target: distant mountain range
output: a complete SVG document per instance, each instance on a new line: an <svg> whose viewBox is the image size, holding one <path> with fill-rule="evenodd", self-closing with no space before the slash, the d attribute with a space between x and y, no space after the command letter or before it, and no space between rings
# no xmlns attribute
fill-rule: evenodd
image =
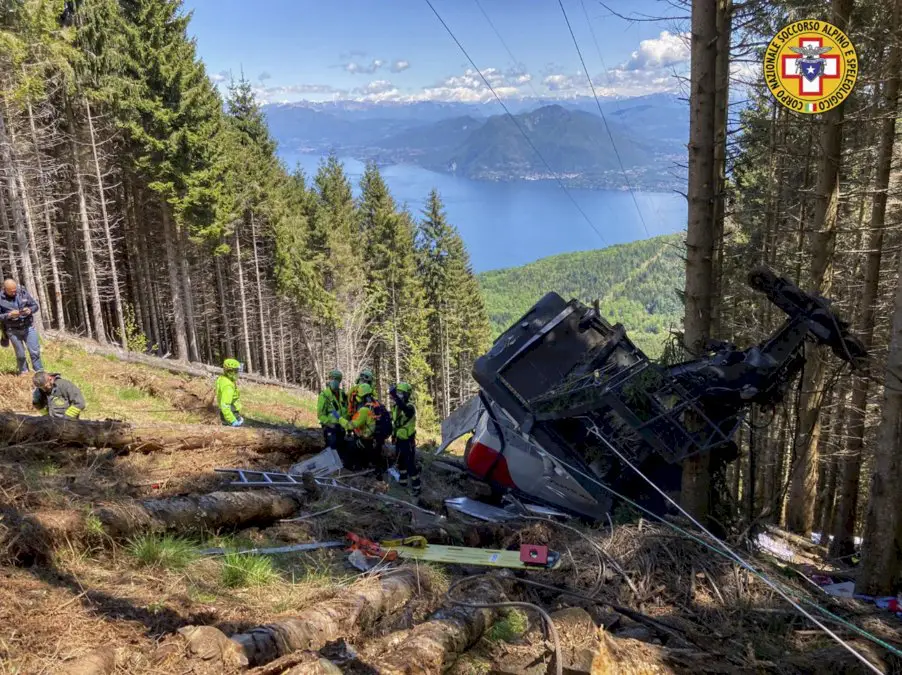
<svg viewBox="0 0 902 675"><path fill-rule="evenodd" d="M572 186L620 189L627 187L620 162L635 189L663 190L679 186L684 180L675 165L684 157L689 115L685 102L673 96L661 94L630 99L602 101L607 124L600 118L594 99L583 100L515 102L509 106L514 117L495 114L498 105L419 102L411 104L371 104L352 102L273 104L264 109L273 134L283 153L330 151L383 164L408 163L477 180L551 180L557 177Z"/></svg>

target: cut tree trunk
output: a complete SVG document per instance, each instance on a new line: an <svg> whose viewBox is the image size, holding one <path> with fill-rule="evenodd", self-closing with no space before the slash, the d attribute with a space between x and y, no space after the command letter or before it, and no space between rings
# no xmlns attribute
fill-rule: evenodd
<svg viewBox="0 0 902 675"><path fill-rule="evenodd" d="M78 421L0 412L0 437L9 444L36 443L56 443L69 446L110 448L119 451L153 452L162 450L177 451L215 447L228 447L243 448L260 452L288 452L295 456L319 452L323 446L322 433L319 429L305 428L290 431L282 429L181 424L171 425L136 425L116 420L96 421Z"/></svg>
<svg viewBox="0 0 902 675"><path fill-rule="evenodd" d="M367 665L383 675L428 675L441 672L465 651L477 643L495 620L498 612L494 609L479 609L455 606L450 608L444 608L433 614L428 621L416 626L399 645L386 651L373 659L367 660ZM468 594L475 602L484 603L500 602L505 599L495 585L485 580L472 586Z"/></svg>
<svg viewBox="0 0 902 675"><path fill-rule="evenodd" d="M418 576L415 570L410 568L401 568L395 573L387 574L375 581L370 580L352 587L333 599L308 608L295 617L288 617L232 636L232 640L238 643L251 665L263 665L297 650L316 650L331 641L370 629L379 619L395 612L407 604L418 589Z"/></svg>
<svg viewBox="0 0 902 675"><path fill-rule="evenodd" d="M100 523L105 534L114 540L122 540L140 533L158 533L173 531L179 534L213 532L223 528L235 528L267 524L296 514L304 501L304 494L299 491L288 494L282 492L254 490L230 492L221 491L200 495L184 496L153 500L101 504L88 512L52 510L37 511L20 515L10 514L8 521L20 535L11 548L20 558L24 555L47 555L62 543L83 540L89 535L97 535L96 523Z"/></svg>
<svg viewBox="0 0 902 675"><path fill-rule="evenodd" d="M77 659L63 663L57 671L57 675L112 675L116 670L118 659L115 647L106 646L97 649Z"/></svg>
<svg viewBox="0 0 902 675"><path fill-rule="evenodd" d="M230 492L219 491L203 495L194 495L147 501L105 505L94 509L93 514L103 523L105 531L114 538L125 537L137 531L159 531L172 530L180 532L212 531L222 528L245 526L249 523L268 523L291 516L298 511L303 501L298 493L271 492L255 490Z"/></svg>

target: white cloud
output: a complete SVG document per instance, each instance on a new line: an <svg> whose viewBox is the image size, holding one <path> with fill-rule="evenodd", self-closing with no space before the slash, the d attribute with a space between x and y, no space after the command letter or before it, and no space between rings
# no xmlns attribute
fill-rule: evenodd
<svg viewBox="0 0 902 675"><path fill-rule="evenodd" d="M387 80L377 80L369 83L366 88L370 93L377 92L382 92L394 88L391 82Z"/></svg>
<svg viewBox="0 0 902 675"><path fill-rule="evenodd" d="M305 98L320 99L324 97L374 102L406 102L429 101L478 103L494 100L493 89L500 98L523 98L536 95L569 98L591 96L592 92L584 72L570 71L558 65L548 64L542 74L534 77L522 63L506 69L489 66L480 71L461 65L461 71L419 89L402 89L385 79L376 79L363 86L345 90L325 85L306 84L280 87L261 87L258 94L262 100L268 101ZM598 96L630 96L679 91L680 83L674 75L684 74L689 60L688 35L663 31L656 38L644 39L625 61L607 72L593 73L592 83ZM368 62L351 59L337 66L354 75L373 75L379 71L402 72L411 66L404 58L390 61L375 58ZM742 69L741 75L749 74L746 69Z"/></svg>
<svg viewBox="0 0 902 675"><path fill-rule="evenodd" d="M629 59L609 71L593 74L592 83L598 96L636 96L654 93L673 92L679 90L679 80L673 75L685 69L689 61L688 34L673 34L664 30L658 37L641 41L638 49L632 53ZM559 66L550 65L542 82L548 91L563 97L592 96L592 91L584 73L574 75L563 72Z"/></svg>
<svg viewBox="0 0 902 675"><path fill-rule="evenodd" d="M351 61L342 65L345 71L352 74L373 74L385 65L385 61L380 59L374 59L368 64L363 64L355 61Z"/></svg>
<svg viewBox="0 0 902 675"><path fill-rule="evenodd" d="M350 93L350 98L356 101L371 102L379 102L396 101L400 99L401 95L401 91L397 88L388 80L375 80L368 83L366 86L352 89Z"/></svg>
<svg viewBox="0 0 902 675"><path fill-rule="evenodd" d="M268 103L302 99L313 96L331 95L335 97L344 98L350 93L346 90L339 89L330 85L314 84L297 84L291 85L266 87L260 86L252 89L256 99L263 103Z"/></svg>
<svg viewBox="0 0 902 675"><path fill-rule="evenodd" d="M559 73L547 75L543 78L542 83L548 90L553 92L566 91L570 91L575 89L579 89L581 84L585 85L585 79Z"/></svg>
<svg viewBox="0 0 902 675"><path fill-rule="evenodd" d="M646 39L640 42L639 49L633 52L630 58L620 69L626 70L650 70L670 67L687 62L689 58L688 34L673 34L667 31L662 31L657 38Z"/></svg>

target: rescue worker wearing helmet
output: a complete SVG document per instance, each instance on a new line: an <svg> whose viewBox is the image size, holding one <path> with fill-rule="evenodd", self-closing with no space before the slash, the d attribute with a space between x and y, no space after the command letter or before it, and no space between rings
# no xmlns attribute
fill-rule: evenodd
<svg viewBox="0 0 902 675"><path fill-rule="evenodd" d="M364 382L357 385L358 405L356 412L350 420L341 417L340 424L347 430L353 432L355 440L354 447L355 452L349 458L350 468L354 469L366 467L374 467L377 480L383 480L387 468L387 462L381 450L379 439L379 422L386 409L375 399L372 386Z"/></svg>
<svg viewBox="0 0 902 675"><path fill-rule="evenodd" d="M86 406L86 402L82 393L74 383L61 377L59 373L50 373L39 371L33 375L33 382L34 388L32 402L34 408L53 418L64 418L77 420Z"/></svg>
<svg viewBox="0 0 902 675"><path fill-rule="evenodd" d="M236 359L228 358L223 362L223 374L216 379L216 401L222 423L227 426L240 427L245 421L240 414L242 409L238 385L238 375L241 365Z"/></svg>
<svg viewBox="0 0 902 675"><path fill-rule="evenodd" d="M421 492L421 485L419 471L416 461L416 406L410 401L413 391L411 385L405 382L400 382L389 390L393 403L391 413L393 430L392 435L397 453L397 463L399 474L399 481L402 487L407 488L409 478L412 495L418 498Z"/></svg>
<svg viewBox="0 0 902 675"><path fill-rule="evenodd" d="M359 389L361 385L366 384L372 388L374 383L374 376L371 370L365 368L359 375L355 384L348 392L348 410L347 419L352 419L357 411L357 409L360 404L360 398Z"/></svg>
<svg viewBox="0 0 902 675"><path fill-rule="evenodd" d="M339 451L343 450L345 432L341 422L345 417L348 406L348 396L341 386L343 374L338 370L332 370L329 374L329 379L326 386L319 394L317 408L318 419L323 430L325 447Z"/></svg>

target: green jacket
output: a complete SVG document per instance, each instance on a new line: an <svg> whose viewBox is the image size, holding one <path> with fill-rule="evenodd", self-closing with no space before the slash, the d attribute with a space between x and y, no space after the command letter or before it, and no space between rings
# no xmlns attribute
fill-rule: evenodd
<svg viewBox="0 0 902 675"><path fill-rule="evenodd" d="M318 398L317 409L318 419L321 425L325 427L335 426L339 424L339 419L346 415L348 403L348 397L346 393L340 389L337 394L327 387L321 391ZM333 414L337 412L337 416Z"/></svg>
<svg viewBox="0 0 902 675"><path fill-rule="evenodd" d="M33 405L36 409L45 411L48 416L55 418L61 418L78 419L81 413L86 408L86 402L82 393L76 385L69 381L57 376L54 382L53 388L49 394L39 389L33 389Z"/></svg>
<svg viewBox="0 0 902 675"><path fill-rule="evenodd" d="M241 405L239 392L237 384L237 375L231 376L223 374L218 377L216 381L216 402L223 420L229 424L233 423L236 419L236 413L240 415L241 409Z"/></svg>
<svg viewBox="0 0 902 675"><path fill-rule="evenodd" d="M361 439L369 439L373 438L376 428L376 420L372 410L368 405L361 405L348 424L348 428L357 434Z"/></svg>
<svg viewBox="0 0 902 675"><path fill-rule="evenodd" d="M409 402L403 406L395 402L391 412L393 427L393 434L399 440L407 440L414 436L416 432L416 409L413 403Z"/></svg>

